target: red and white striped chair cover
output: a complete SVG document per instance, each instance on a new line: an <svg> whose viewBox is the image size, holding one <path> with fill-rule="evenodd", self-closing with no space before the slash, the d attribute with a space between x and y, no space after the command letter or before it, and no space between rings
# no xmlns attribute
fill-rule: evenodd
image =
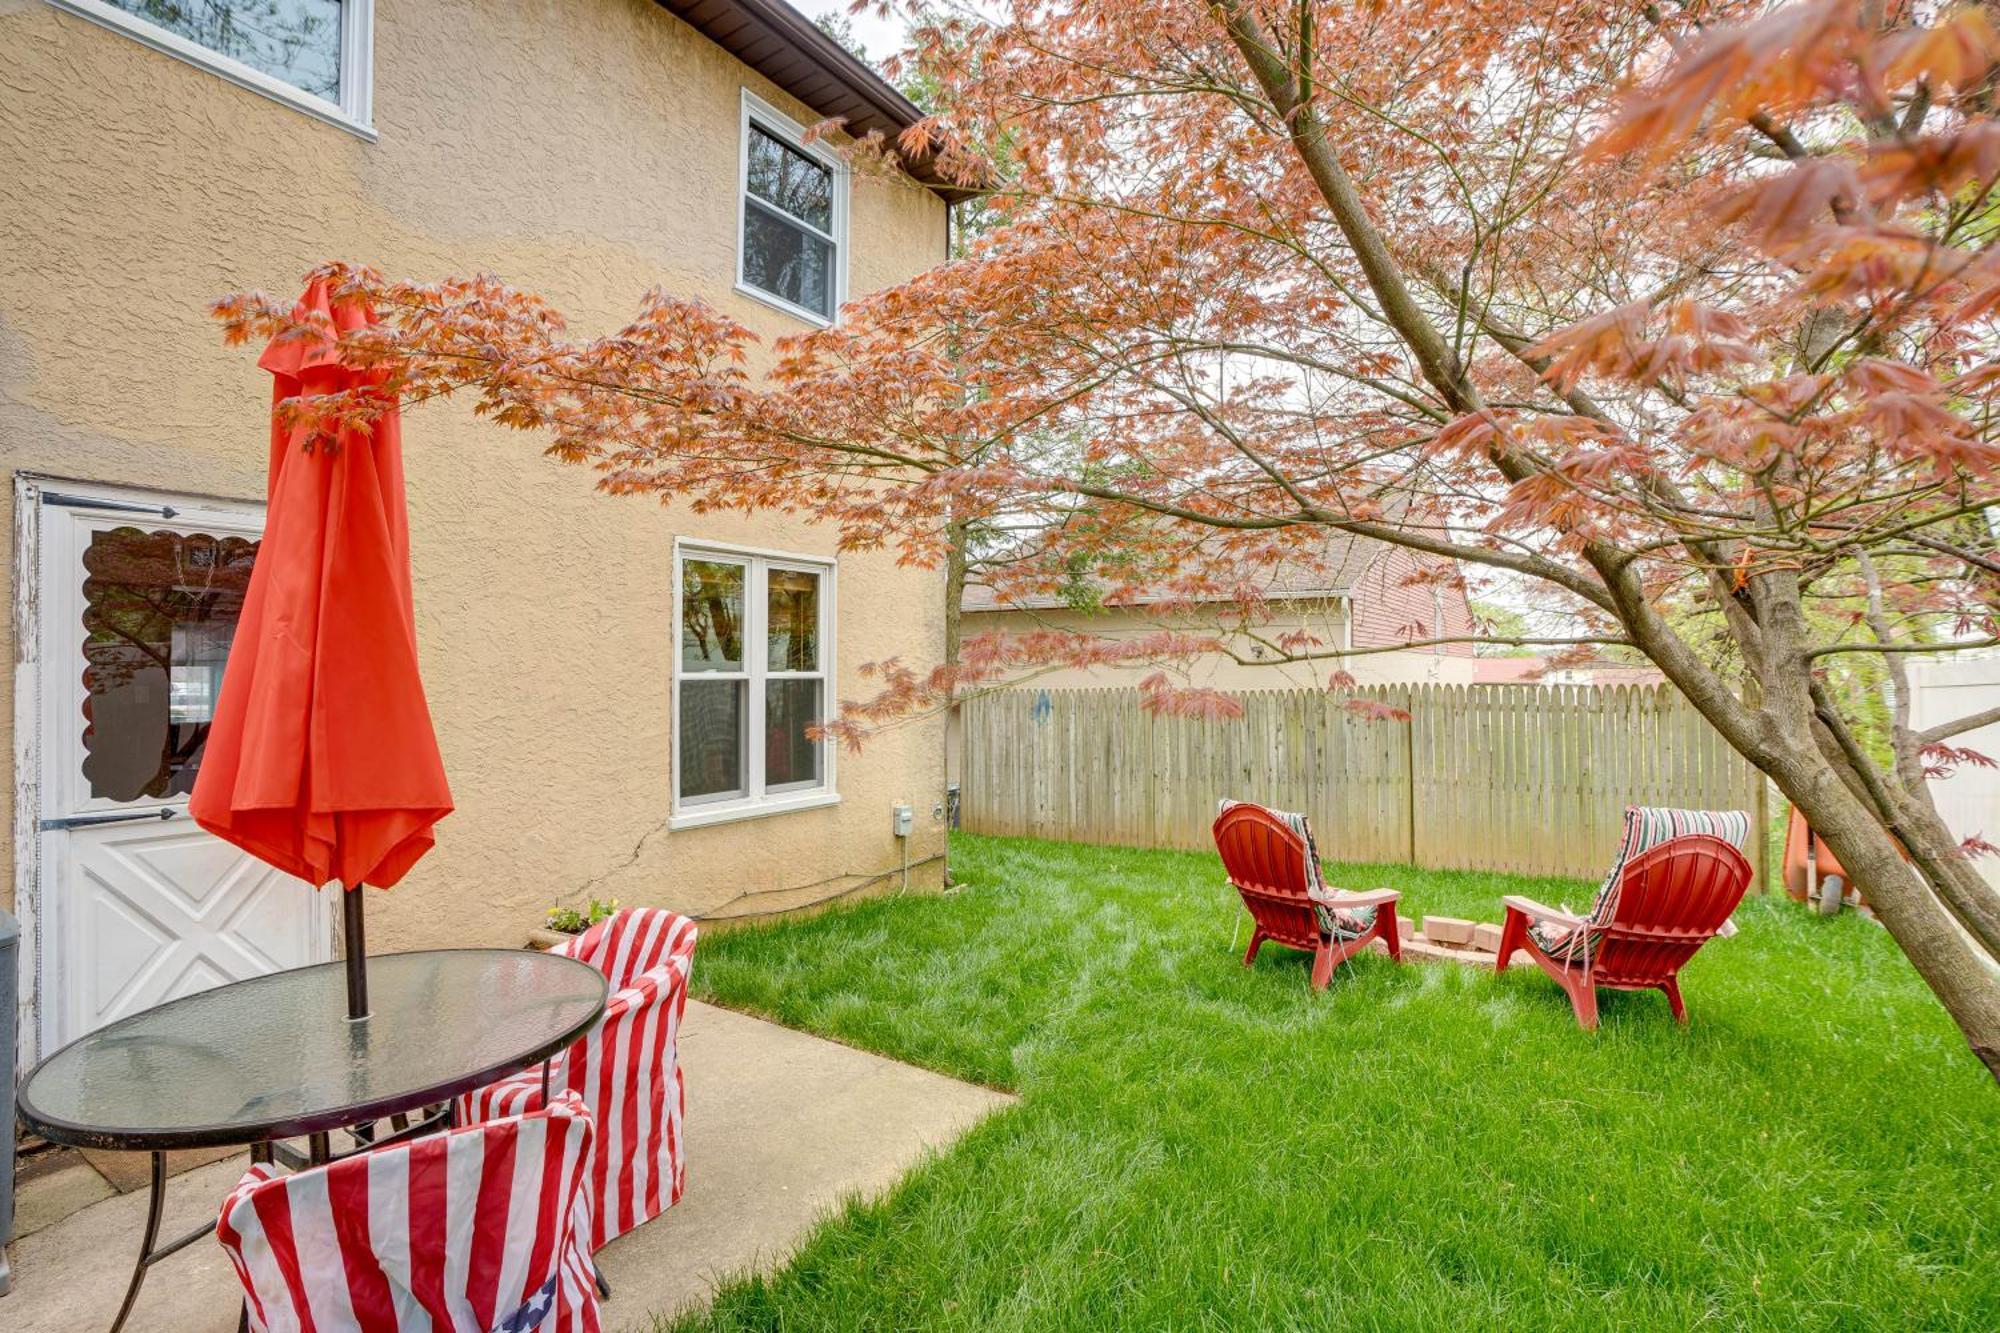
<svg viewBox="0 0 2000 1333"><path fill-rule="evenodd" d="M580 1097L562 1096L550 1109L367 1152L288 1176L265 1164L253 1167L224 1202L216 1231L244 1286L249 1328L259 1333L599 1333L600 1317L588 1249L590 1195L585 1182L593 1127Z"/></svg>
<svg viewBox="0 0 2000 1333"><path fill-rule="evenodd" d="M602 1023L555 1058L550 1086L582 1095L598 1129L592 1167L593 1251L672 1206L683 1192L685 1171L682 1131L685 1107L684 1081L677 1060L677 1033L685 1008L697 933L694 921L664 909L625 909L550 951L587 962L605 974L612 992ZM460 1124L522 1113L540 1105L541 1071L535 1068L462 1096L457 1107Z"/></svg>

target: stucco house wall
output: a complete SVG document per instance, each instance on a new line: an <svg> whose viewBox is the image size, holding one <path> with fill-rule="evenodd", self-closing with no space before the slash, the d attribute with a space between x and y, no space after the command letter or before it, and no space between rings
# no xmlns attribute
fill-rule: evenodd
<svg viewBox="0 0 2000 1333"><path fill-rule="evenodd" d="M734 293L740 93L744 87L807 125L820 118L649 0L376 0L373 144L37 0L0 0L0 482L22 472L245 499L263 498L269 383L250 350L224 348L205 306L231 289L295 292L306 269L330 256L362 260L404 276L442 276L485 268L544 294L584 332L616 327L652 284L710 301L769 337L802 330L802 322ZM593 474L541 458L541 440L475 422L454 404L404 415L421 664L458 810L440 826L437 850L369 910L371 946L518 945L550 903L589 894L725 916L805 904L903 868L890 807L914 805L913 883L936 883L942 856L943 719L899 727L838 760L839 805L670 832L671 565L676 537L695 537L833 558L836 532L793 519L701 517L644 499L597 496ZM866 695L861 662L932 659L943 635L940 578L880 554L838 555L836 698ZM889 285L944 257L945 205L915 183L855 177L850 201L850 294ZM12 673L0 688L0 753L14 754ZM0 841L0 905L14 899L14 846ZM0 544L13 549L12 505L0 506ZM13 626L0 621L0 654L17 661ZM9 565L9 607L22 592Z"/></svg>

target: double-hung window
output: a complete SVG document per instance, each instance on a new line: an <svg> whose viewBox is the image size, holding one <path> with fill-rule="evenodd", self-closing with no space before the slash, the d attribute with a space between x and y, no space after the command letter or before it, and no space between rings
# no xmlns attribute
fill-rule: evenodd
<svg viewBox="0 0 2000 1333"><path fill-rule="evenodd" d="M844 294L847 173L843 163L819 144L807 144L796 126L747 92L743 94L738 290L818 324L831 324Z"/></svg>
<svg viewBox="0 0 2000 1333"><path fill-rule="evenodd" d="M833 654L833 564L813 559L683 543L676 551L675 791L673 824L677 827L830 803L835 799L831 746L811 733L827 716Z"/></svg>
<svg viewBox="0 0 2000 1333"><path fill-rule="evenodd" d="M57 7L133 37L162 52L206 69L235 83L372 139L371 116L372 0L48 0Z"/></svg>

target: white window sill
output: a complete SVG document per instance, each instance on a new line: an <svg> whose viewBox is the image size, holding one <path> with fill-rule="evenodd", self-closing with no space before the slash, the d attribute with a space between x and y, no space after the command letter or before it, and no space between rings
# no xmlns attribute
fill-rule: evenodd
<svg viewBox="0 0 2000 1333"><path fill-rule="evenodd" d="M737 293L768 307L794 317L817 328L832 328L835 321L740 281L733 286Z"/></svg>
<svg viewBox="0 0 2000 1333"><path fill-rule="evenodd" d="M737 801L704 806L698 805L678 810L669 818L669 831L777 815L838 804L841 798L838 792L823 790L769 798L759 801Z"/></svg>
<svg viewBox="0 0 2000 1333"><path fill-rule="evenodd" d="M379 136L372 125L351 115L345 109L155 25L100 0L46 0L55 8L132 38L157 51L214 74L238 86L285 105L370 142L376 142Z"/></svg>

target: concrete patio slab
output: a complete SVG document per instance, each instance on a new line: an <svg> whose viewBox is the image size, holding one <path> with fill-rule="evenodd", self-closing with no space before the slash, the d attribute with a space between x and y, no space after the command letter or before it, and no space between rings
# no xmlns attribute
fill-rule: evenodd
<svg viewBox="0 0 2000 1333"><path fill-rule="evenodd" d="M75 1212L114 1196L118 1191L79 1154L58 1151L39 1159L31 1157L22 1162L17 1180L15 1236L25 1236L56 1223Z"/></svg>
<svg viewBox="0 0 2000 1333"><path fill-rule="evenodd" d="M119 1194L145 1191L150 1181L150 1154L84 1149L80 1154ZM171 1178L209 1163L236 1156L237 1150L226 1148L213 1148L169 1152L165 1169Z"/></svg>
<svg viewBox="0 0 2000 1333"><path fill-rule="evenodd" d="M679 1206L607 1247L598 1259L615 1297L605 1305L606 1326L615 1333L648 1333L655 1317L707 1299L725 1277L782 1264L815 1221L850 1196L873 1196L1013 1098L727 1010L690 1003L679 1048L688 1083L688 1186ZM123 1292L144 1220L145 1194L107 1197L14 1244L14 1294L0 1299L0 1327L11 1333L88 1333L108 1327ZM237 1282L219 1246L203 1241L163 1262L152 1272L128 1328L137 1333L229 1333L236 1324ZM245 1159L240 1156L196 1168L170 1182L165 1236L211 1221L219 1201L240 1175Z"/></svg>

